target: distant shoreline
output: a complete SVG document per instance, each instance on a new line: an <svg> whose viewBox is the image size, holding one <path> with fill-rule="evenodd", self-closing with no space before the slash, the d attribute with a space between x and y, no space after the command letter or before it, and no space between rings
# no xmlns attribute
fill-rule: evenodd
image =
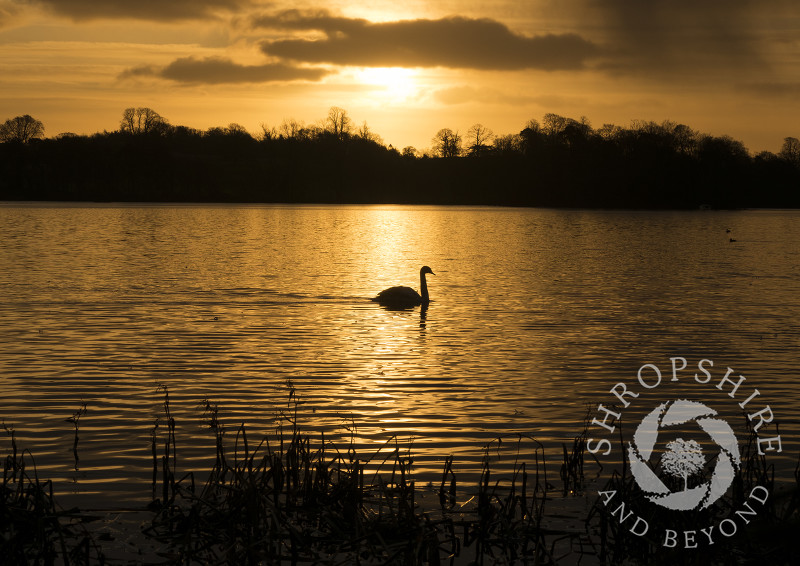
<svg viewBox="0 0 800 566"><path fill-rule="evenodd" d="M50 207L55 208L73 207L78 208L86 206L114 208L161 207L193 207L290 208L334 208L343 207L366 208L394 207L433 208L445 207L469 210L492 209L519 209L526 208L550 210L613 212L735 212L783 212L800 211L800 207L756 207L696 209L682 208L646 208L562 207L547 207L503 205L455 204L397 203L347 203L305 202L301 203L283 202L230 202L166 201L162 202L152 201L85 201L79 200L63 201L41 200L0 200L0 208Z"/></svg>
<svg viewBox="0 0 800 566"><path fill-rule="evenodd" d="M557 136L524 130L511 146L488 146L464 155L437 156L403 153L366 138L321 132L307 138L267 138L258 140L245 133L209 135L176 129L156 134L109 133L0 144L0 201L54 202L199 203L367 205L435 205L642 210L738 209L747 208L800 208L800 163L774 154L749 155L743 147L727 138L702 137L688 150L666 136L604 138L591 132Z"/></svg>

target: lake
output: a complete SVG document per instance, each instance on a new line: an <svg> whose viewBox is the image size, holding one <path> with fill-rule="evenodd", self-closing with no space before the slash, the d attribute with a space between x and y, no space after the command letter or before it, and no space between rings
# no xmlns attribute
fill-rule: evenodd
<svg viewBox="0 0 800 566"><path fill-rule="evenodd" d="M0 205L0 373L1 419L14 429L18 445L32 451L40 477L52 478L65 502L94 507L140 504L150 499L150 434L167 390L176 421L179 470L202 470L214 463L213 440L199 407L205 398L218 405L222 423L232 432L243 422L253 438L276 431L278 413L289 409L288 379L297 389L301 427L370 452L397 441L412 452L418 477L437 482L445 455L454 455L456 470L479 470L485 444L503 434L525 434L543 442L556 479L562 444L580 433L587 411L610 399L609 388L621 380L635 385L638 368L650 362L668 370L671 356L687 358L686 382L702 358L715 361L715 384L726 366L747 377L747 388L757 387L779 422L784 452L774 457L781 470L794 470L800 414L799 352L800 340L800 211L713 211L651 212L452 207L370 206L93 205L6 203ZM428 279L432 302L427 310L387 311L368 299L386 287L403 284L419 288L419 268L426 264L435 271ZM710 402L724 398L722 391L683 382L652 392L653 399L683 385ZM72 457L73 425L67 421L85 402L87 411L79 420L79 463Z"/></svg>

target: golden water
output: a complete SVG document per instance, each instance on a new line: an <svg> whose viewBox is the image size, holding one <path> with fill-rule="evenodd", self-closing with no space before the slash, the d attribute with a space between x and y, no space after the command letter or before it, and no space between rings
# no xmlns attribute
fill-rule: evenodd
<svg viewBox="0 0 800 566"><path fill-rule="evenodd" d="M218 404L223 423L232 430L244 421L254 435L276 430L276 413L287 407L287 380L293 381L303 402L299 409L303 426L332 438L351 439L369 452L395 437L412 450L419 475L434 478L445 455L454 454L457 468L477 469L486 443L504 433L522 433L543 441L553 462L560 460L560 445L579 433L586 408L605 401L614 382L635 380L636 369L648 362L668 365L669 356L683 355L694 365L701 357L735 368L756 385L779 418L787 470L795 464L800 417L800 384L798 380L800 211L682 212L634 212L438 207L0 205L0 417L16 431L19 446L32 450L40 476L53 478L60 493L99 505L146 500L150 494L149 434L164 399L157 384L166 384L177 422L179 470L202 469L213 463L212 441L198 406L205 397ZM367 300L379 290L398 283L418 288L421 265L432 266L430 309L391 313ZM72 456L73 425L66 421L85 401L88 412L80 421L79 465Z"/></svg>

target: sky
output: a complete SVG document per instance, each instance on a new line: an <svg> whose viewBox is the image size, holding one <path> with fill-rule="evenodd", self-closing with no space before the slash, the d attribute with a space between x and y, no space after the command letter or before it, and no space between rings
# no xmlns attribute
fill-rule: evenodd
<svg viewBox="0 0 800 566"><path fill-rule="evenodd" d="M779 151L785 136L800 137L800 2L793 0L409 0L328 1L316 0L0 0L0 121L27 113L42 121L48 138L67 131L80 134L117 130L126 107L150 107L173 124L203 129L237 123L256 135L289 119L316 126L334 105L345 109L357 127L365 124L388 145L427 149L437 131L445 127L463 133L478 122L499 135L519 133L529 120L551 113L589 121L595 129L609 123L627 127L633 120L674 121L711 135L728 135L743 142L751 152Z"/></svg>

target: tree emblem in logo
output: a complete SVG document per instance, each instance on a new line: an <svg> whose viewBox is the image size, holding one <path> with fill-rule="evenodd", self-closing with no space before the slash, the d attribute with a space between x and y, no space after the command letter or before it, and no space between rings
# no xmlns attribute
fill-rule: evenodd
<svg viewBox="0 0 800 566"><path fill-rule="evenodd" d="M646 493L649 500L664 507L675 510L703 509L709 506L727 491L740 467L740 458L737 440L731 427L723 420L713 417L718 413L702 403L685 400L676 400L658 406L643 419L634 433L633 442L628 444L628 457L632 473L637 484ZM688 489L688 478L702 468L706 461L699 442L679 438L667 444L667 451L662 455L661 466L666 473L684 480L684 490L672 492L647 464L657 442L659 431L673 426L689 424L693 421L704 430L719 449L711 479L700 485Z"/></svg>
<svg viewBox="0 0 800 566"><path fill-rule="evenodd" d="M686 441L679 437L678 439L667 444L668 451L662 456L661 465L666 472L674 476L683 478L684 482L684 491L688 490L688 476L700 470L704 466L705 462L700 444L693 440Z"/></svg>

